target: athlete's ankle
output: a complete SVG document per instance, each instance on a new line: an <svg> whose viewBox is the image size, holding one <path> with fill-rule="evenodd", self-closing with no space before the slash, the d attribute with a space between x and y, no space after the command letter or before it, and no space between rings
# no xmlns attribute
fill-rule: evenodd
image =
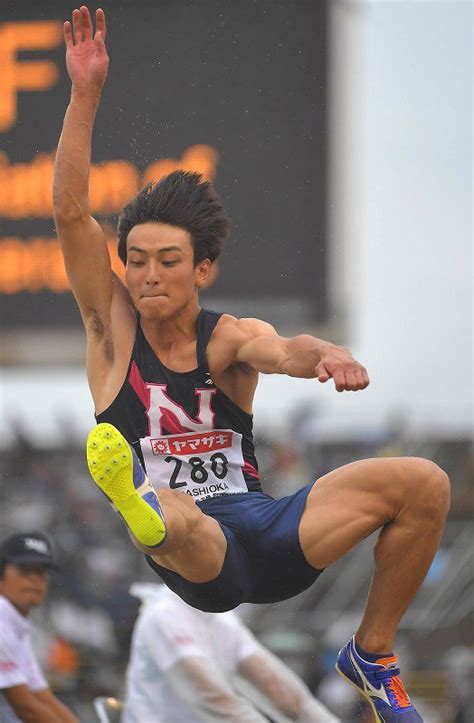
<svg viewBox="0 0 474 723"><path fill-rule="evenodd" d="M393 640L383 637L378 637L362 636L357 633L354 638L355 646L356 650L360 657L368 662L376 662L376 660L393 656Z"/></svg>

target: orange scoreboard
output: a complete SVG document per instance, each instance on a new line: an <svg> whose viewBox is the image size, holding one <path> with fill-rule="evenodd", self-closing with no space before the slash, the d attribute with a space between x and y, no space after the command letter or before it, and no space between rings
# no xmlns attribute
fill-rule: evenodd
<svg viewBox="0 0 474 723"><path fill-rule="evenodd" d="M215 184L234 222L215 285L207 293L206 303L234 313L254 312L270 320L325 321L326 309L325 169L326 163L326 3L309 0L200 0L120 1L104 3L108 24L109 75L96 122L90 183L91 210L105 228L115 268L121 271L115 250L115 225L122 206L139 188L177 168L198 171ZM8 2L0 8L0 271L1 319L3 328L79 325L79 320L66 278L52 218L51 189L55 150L70 90L64 59L62 24L74 6L55 0L42 4L25 0L21 3Z"/></svg>

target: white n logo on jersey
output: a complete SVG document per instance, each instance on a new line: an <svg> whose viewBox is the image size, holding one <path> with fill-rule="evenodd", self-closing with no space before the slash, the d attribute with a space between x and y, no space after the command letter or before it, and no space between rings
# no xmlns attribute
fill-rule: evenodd
<svg viewBox="0 0 474 723"><path fill-rule="evenodd" d="M216 390L212 389L200 388L195 389L195 394L198 398L198 412L195 418L189 416L182 406L173 401L166 393L167 384L154 384L146 383L149 393L150 405L146 412L149 419L149 436L156 437L165 434L182 433L190 431L196 432L209 430L214 428L214 413L211 406L212 397Z"/></svg>

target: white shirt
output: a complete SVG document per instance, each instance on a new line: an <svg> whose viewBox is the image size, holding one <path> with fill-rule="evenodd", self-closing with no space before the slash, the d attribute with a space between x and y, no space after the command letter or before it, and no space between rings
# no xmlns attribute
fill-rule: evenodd
<svg viewBox="0 0 474 723"><path fill-rule="evenodd" d="M154 601L142 607L133 633L130 661L127 673L127 694L122 723L196 723L203 720L174 691L166 675L175 664L189 656L201 658L206 668L210 661L215 679L220 681L228 687L229 681L236 673L240 662L260 649L260 644L232 612L216 614L197 611L190 607L163 585Z"/></svg>
<svg viewBox="0 0 474 723"><path fill-rule="evenodd" d="M29 621L4 597L0 595L0 723L19 723L19 719L3 694L3 689L25 684L30 690L35 691L45 689L48 685L39 666L31 645L31 629Z"/></svg>

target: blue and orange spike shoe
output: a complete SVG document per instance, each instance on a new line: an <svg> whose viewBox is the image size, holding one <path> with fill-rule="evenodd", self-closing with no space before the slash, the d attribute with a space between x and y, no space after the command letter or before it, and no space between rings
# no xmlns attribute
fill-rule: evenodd
<svg viewBox="0 0 474 723"><path fill-rule="evenodd" d="M142 545L152 548L160 546L166 538L166 526L163 513L155 491L148 479L133 448L113 425L106 423L101 423L90 432L87 442L87 462L90 473L96 484L106 496L134 536Z"/></svg>
<svg viewBox="0 0 474 723"><path fill-rule="evenodd" d="M401 679L397 656L393 656L379 659L374 663L365 660L356 652L354 636L340 651L337 658L336 667L337 672L350 682L368 702L373 709L376 723L423 723L422 719L412 704Z"/></svg>

